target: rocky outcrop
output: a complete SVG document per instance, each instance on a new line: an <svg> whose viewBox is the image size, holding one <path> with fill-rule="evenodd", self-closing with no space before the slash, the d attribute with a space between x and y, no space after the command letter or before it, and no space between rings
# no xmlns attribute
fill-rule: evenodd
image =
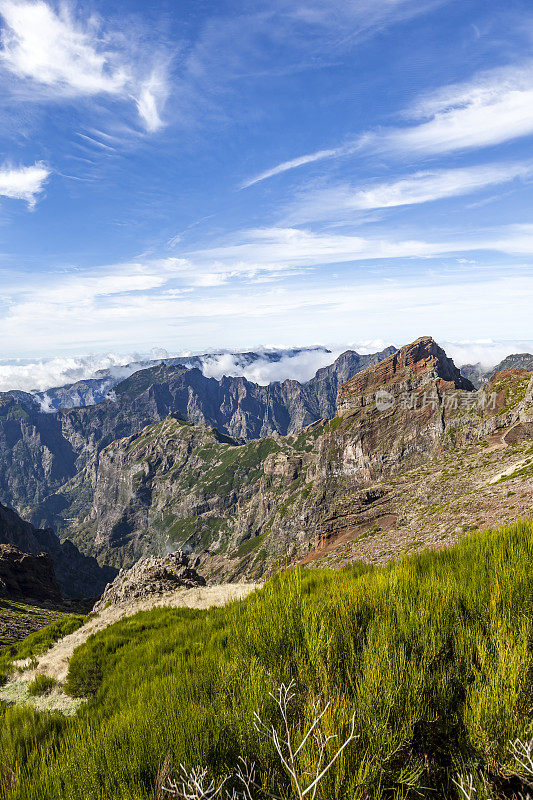
<svg viewBox="0 0 533 800"><path fill-rule="evenodd" d="M373 480L398 468L427 457L440 442L445 432L447 407L460 402L462 392L474 392L474 387L461 373L434 340L429 337L423 337L404 347L377 365L355 376L340 387L337 402L337 414L340 421L335 433L325 437L320 453L318 471L323 475L334 474L355 475L367 481Z"/></svg>
<svg viewBox="0 0 533 800"><path fill-rule="evenodd" d="M150 557L137 562L131 569L121 570L113 582L108 585L99 601L95 604L93 611L97 613L110 605L120 605L128 603L135 599L141 599L174 591L179 588L191 588L205 585L207 581L190 566L188 558L180 552L174 552L159 558Z"/></svg>
<svg viewBox="0 0 533 800"><path fill-rule="evenodd" d="M33 555L23 552L12 545L0 544L0 597L37 603L58 603L62 600L60 588L55 576L52 561L49 555L44 553Z"/></svg>
<svg viewBox="0 0 533 800"><path fill-rule="evenodd" d="M53 566L54 573L64 596L68 598L97 597L117 572L112 568L107 567L101 568L95 558L83 555L71 541L61 542L51 529L37 530L29 523L24 521L12 510L0 504L0 544L12 547L31 555L40 557L43 552Z"/></svg>
<svg viewBox="0 0 533 800"><path fill-rule="evenodd" d="M493 378L498 372L501 372L507 369L518 369L533 372L533 354L529 353L521 353L519 354L512 354L508 356L496 366L486 373L486 379L489 380Z"/></svg>
<svg viewBox="0 0 533 800"><path fill-rule="evenodd" d="M337 414L341 416L350 409L363 406L376 401L376 391L383 392L382 403L386 402L386 392L397 398L403 393L415 391L419 393L444 392L456 389L468 391L474 391L474 385L463 376L453 362L431 337L421 337L411 344L402 348L375 366L367 369L343 383L339 390L337 400Z"/></svg>

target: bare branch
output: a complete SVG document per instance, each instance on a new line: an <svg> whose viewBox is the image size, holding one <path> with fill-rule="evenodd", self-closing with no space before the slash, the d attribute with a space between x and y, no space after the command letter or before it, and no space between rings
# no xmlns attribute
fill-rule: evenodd
<svg viewBox="0 0 533 800"><path fill-rule="evenodd" d="M465 776L459 774L456 776L458 780L452 779L457 788L459 789L460 795L465 800L473 800L473 797L476 792L474 785L474 780L473 775L470 773Z"/></svg>
<svg viewBox="0 0 533 800"><path fill-rule="evenodd" d="M305 731L298 746L293 745L293 736L289 722L289 705L295 696L293 680L288 685L282 684L276 696L271 694L272 698L276 701L282 719L285 738L282 738L273 726L269 728L261 719L258 712L254 712L254 724L257 731L271 739L273 743L283 768L289 776L298 800L303 800L310 794L310 800L315 800L316 795L319 784L347 746L355 738L355 713L352 718L350 733L324 768L322 764L326 750L329 743L335 736L325 734L320 727L320 723L329 708L328 702L322 710L318 699L313 705L313 718ZM318 755L313 780L306 786L301 782L299 765L306 747L309 743L312 736L318 748Z"/></svg>
<svg viewBox="0 0 533 800"><path fill-rule="evenodd" d="M510 750L513 757L517 763L522 769L525 775L529 778L533 778L533 739L528 742L518 738L510 743Z"/></svg>
<svg viewBox="0 0 533 800"><path fill-rule="evenodd" d="M214 800L221 792L227 780L227 776L221 779L217 786L213 780L208 782L207 775L207 769L198 767L188 770L181 764L177 778L168 778L166 784L162 789L174 798L181 800Z"/></svg>
<svg viewBox="0 0 533 800"><path fill-rule="evenodd" d="M297 744L290 722L290 706L296 695L295 682L291 681L288 685L281 684L276 694L270 695L276 703L282 722L280 732L272 725L265 724L256 710L253 716L253 724L258 733L272 742L282 768L290 780L296 800L315 800L320 783L351 741L355 740L355 713L352 717L350 732L328 763L323 765L329 744L337 736L324 733L320 724L329 708L329 702L322 709L319 699L313 703L311 722L296 734ZM241 757L233 775L241 789L225 789L228 777L224 777L217 782L208 779L207 769L198 767L188 770L181 764L177 777L168 778L168 763L164 765L163 774L167 779L161 790L177 800L213 800L223 792L226 800L254 800L258 793L272 800L281 799L262 787L256 775L255 763L250 764ZM313 747L309 753L317 752L315 764L311 773L304 770L304 756L309 746Z"/></svg>

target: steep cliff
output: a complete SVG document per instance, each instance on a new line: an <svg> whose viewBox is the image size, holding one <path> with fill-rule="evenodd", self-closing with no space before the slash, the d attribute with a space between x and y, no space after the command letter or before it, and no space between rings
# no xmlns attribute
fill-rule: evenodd
<svg viewBox="0 0 533 800"><path fill-rule="evenodd" d="M60 588L55 576L52 561L49 555L44 553L33 555L24 552L12 545L0 544L0 597L6 598L10 600L21 600L37 602L43 602L60 603L62 599Z"/></svg>

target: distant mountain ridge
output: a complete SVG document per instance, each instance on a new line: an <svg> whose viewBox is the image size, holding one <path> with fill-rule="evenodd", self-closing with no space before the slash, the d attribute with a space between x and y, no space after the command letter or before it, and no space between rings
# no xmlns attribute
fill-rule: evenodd
<svg viewBox="0 0 533 800"><path fill-rule="evenodd" d="M460 372L473 383L478 388L489 381L499 372L509 369L521 369L533 372L533 354L527 353L521 353L517 354L511 354L498 363L498 364L487 371L481 363L463 365Z"/></svg>
<svg viewBox="0 0 533 800"><path fill-rule="evenodd" d="M506 369L477 392L432 338L423 337L339 385L336 414L330 421L323 419L283 437L273 436L247 442L224 436L211 427L170 416L135 435L114 441L100 453L93 503L84 520L70 534L101 559L118 566L128 566L146 555L160 555L175 547L183 549L202 573L218 580L260 576L280 561L316 560L330 555L334 564L353 558L384 560L426 542L435 548L455 540L461 531L487 523L495 524L518 517L532 502L533 376L527 370ZM505 499L511 487L514 501Z"/></svg>
<svg viewBox="0 0 533 800"><path fill-rule="evenodd" d="M262 349L257 351L242 351L220 350L196 355L151 359L122 366L99 370L93 377L40 391L30 392L43 411L51 412L64 408L73 408L97 404L105 400L114 387L136 372L161 365L185 367L187 369L197 368L207 372L215 366L218 359L228 356L232 358L236 368L244 369L259 361L274 363L309 353L330 353L331 351L321 345L303 348Z"/></svg>
<svg viewBox="0 0 533 800"><path fill-rule="evenodd" d="M173 414L185 420L214 427L222 434L237 439L248 440L271 435L283 435L334 414L337 390L341 383L359 371L387 357L395 349L391 347L378 353L366 355L348 351L306 383L290 380L263 386L239 377L208 378L196 367L189 369L181 365L164 364L138 371L114 387L114 396L95 405L43 413L30 393L14 392L0 394L0 500L14 507L37 527L52 527L61 533L67 530L88 512L96 483L96 470L100 451L114 440L139 433L146 426Z"/></svg>
<svg viewBox="0 0 533 800"><path fill-rule="evenodd" d="M490 379L497 373L507 369L518 369L533 372L533 354L527 353L521 353L519 354L512 354L508 356L492 369L486 373L487 378Z"/></svg>

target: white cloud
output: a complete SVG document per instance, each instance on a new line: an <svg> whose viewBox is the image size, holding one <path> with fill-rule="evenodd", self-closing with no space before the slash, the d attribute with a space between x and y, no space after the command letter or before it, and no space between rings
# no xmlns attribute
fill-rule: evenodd
<svg viewBox="0 0 533 800"><path fill-rule="evenodd" d="M126 50L120 39L100 30L96 18L91 18L84 22L76 18L71 8L64 3L56 13L51 5L41 0L0 0L0 13L5 24L1 37L0 64L21 80L38 89L36 97L70 98L84 96L108 95L124 100L133 99L145 126L151 132L162 126L161 111L168 92L165 72L160 67L146 75L146 60L142 57L140 69Z"/></svg>
<svg viewBox="0 0 533 800"><path fill-rule="evenodd" d="M290 222L306 222L336 218L354 212L424 203L446 198L468 194L492 186L508 182L518 177L525 179L533 176L533 165L521 163L497 163L492 164L454 169L419 172L393 181L371 184L362 188L345 184L304 191L296 201L290 205L286 213Z"/></svg>
<svg viewBox="0 0 533 800"><path fill-rule="evenodd" d="M41 391L79 381L93 378L103 371L107 374L123 378L131 374L136 369L143 368L139 363L143 358L137 353L124 354L107 353L103 354L93 354L24 361L8 360L0 361L0 392L19 390L28 392L35 391ZM126 365L133 364L130 369L126 369Z"/></svg>
<svg viewBox="0 0 533 800"><path fill-rule="evenodd" d="M477 74L470 81L443 87L423 97L404 112L405 120L418 123L377 132L372 130L348 144L293 158L259 174L242 184L244 188L281 173L316 161L335 158L366 149L388 154L408 153L410 157L431 155L500 144L521 137L533 134L533 60L522 65L494 69Z"/></svg>
<svg viewBox="0 0 533 800"><path fill-rule="evenodd" d="M441 345L458 366L480 363L487 371L503 360L507 355L526 352L533 353L533 340L529 339L502 341L487 339L481 340L468 340L456 342L442 341Z"/></svg>
<svg viewBox="0 0 533 800"><path fill-rule="evenodd" d="M527 339L531 334L531 309L533 305L533 275L508 268L502 276L482 274L426 275L409 278L405 275L393 280L370 276L363 282L359 275L347 275L341 280L322 281L304 280L297 285L227 286L221 291L193 294L171 295L159 291L106 295L87 304L82 297L63 303L40 303L40 287L35 286L23 297L14 299L0 320L0 336L14 355L107 348L112 341L115 348L146 348L149 343L161 342L170 350L207 348L215 343L229 347L248 341L261 341L270 330L269 338L303 344L316 341L318 330L323 341L347 342L359 338L383 338L399 345L427 332L442 340L474 339L484 336ZM62 283L57 278L57 297Z"/></svg>
<svg viewBox="0 0 533 800"><path fill-rule="evenodd" d="M404 239L385 231L381 236L363 237L358 235L317 232L306 229L273 227L240 231L235 232L226 243L210 248L189 252L186 259L177 259L178 265L174 270L176 275L180 274L193 285L219 285L236 276L254 278L266 274L289 275L293 269L312 269L331 264L396 259L432 258L444 255L471 253L477 251L493 251L509 255L533 255L533 224L503 226L497 229L479 229L467 236L450 234L440 240Z"/></svg>
<svg viewBox="0 0 533 800"><path fill-rule="evenodd" d="M115 62L113 54L97 47L97 33L93 26L88 26L85 30L77 24L65 6L57 15L49 5L41 0L34 2L12 2L4 0L0 5L0 10L6 26L2 34L2 61L10 71L21 77L77 94L95 94L106 92L114 94L124 89L129 77L123 68Z"/></svg>
<svg viewBox="0 0 533 800"><path fill-rule="evenodd" d="M37 197L43 190L46 182L51 173L50 169L42 163L36 161L35 165L15 168L5 165L0 168L0 196L17 199L25 200L30 208L34 207L37 201Z"/></svg>
<svg viewBox="0 0 533 800"><path fill-rule="evenodd" d="M249 381L263 385L287 379L305 382L314 376L317 370L332 363L346 348L341 348L332 352L322 349L312 349L297 353L284 355L278 360L271 360L265 356L246 364L236 353L215 354L204 359L202 371L206 377L213 377L219 380L225 375L230 377L243 376Z"/></svg>
<svg viewBox="0 0 533 800"><path fill-rule="evenodd" d="M490 231L478 231L467 238L442 242L403 239L386 232L379 238L319 233L291 228L271 228L237 232L219 247L196 251L182 257L123 264L64 274L33 275L31 282L22 274L5 272L0 300L0 339L10 343L10 354L39 353L109 347L146 348L149 342L180 343L178 349L208 347L215 343L229 347L247 341L264 339L264 330L276 331L283 340L306 343L316 340L316 329L326 341L346 341L357 337L405 338L435 330L432 313L448 339L478 335L502 336L508 330L515 339L528 336L533 287L528 265L501 265L498 281L479 255L475 271L456 262L434 268L429 259L440 255L495 250L516 255L533 253L533 226L513 226ZM397 270L393 263L375 267L375 259L390 260L424 258L425 270L415 263L412 270ZM358 262L359 267L335 271L326 265L344 262Z"/></svg>
<svg viewBox="0 0 533 800"><path fill-rule="evenodd" d="M164 105L168 96L167 76L161 66L157 70L153 70L150 76L142 82L139 88L139 92L136 102L139 114L144 121L147 130L152 132L157 130L162 127L163 123L160 114L160 110Z"/></svg>
<svg viewBox="0 0 533 800"><path fill-rule="evenodd" d="M420 124L390 131L376 137L376 143L381 150L390 148L404 152L426 154L444 153L462 149L477 148L498 144L520 137L533 134L533 61L521 66L493 70L476 75L472 80L443 88L425 97L406 112L408 118L426 120Z"/></svg>
<svg viewBox="0 0 533 800"><path fill-rule="evenodd" d="M315 233L308 230L272 227L238 232L233 241L224 245L187 254L191 262L205 269L211 268L214 272L231 269L241 272L281 270L293 268L358 260L422 256L428 256L447 251L451 246L414 240L370 239L353 235Z"/></svg>
<svg viewBox="0 0 533 800"><path fill-rule="evenodd" d="M506 227L499 236L487 242L487 248L501 251L509 254L524 255L533 255L533 224L525 224L521 225L517 224Z"/></svg>
<svg viewBox="0 0 533 800"><path fill-rule="evenodd" d="M281 163L276 166L261 173L245 181L240 188L247 188L262 181L298 167L326 159L342 156L352 153L357 149L358 145L347 145L331 149L325 149L301 156Z"/></svg>

